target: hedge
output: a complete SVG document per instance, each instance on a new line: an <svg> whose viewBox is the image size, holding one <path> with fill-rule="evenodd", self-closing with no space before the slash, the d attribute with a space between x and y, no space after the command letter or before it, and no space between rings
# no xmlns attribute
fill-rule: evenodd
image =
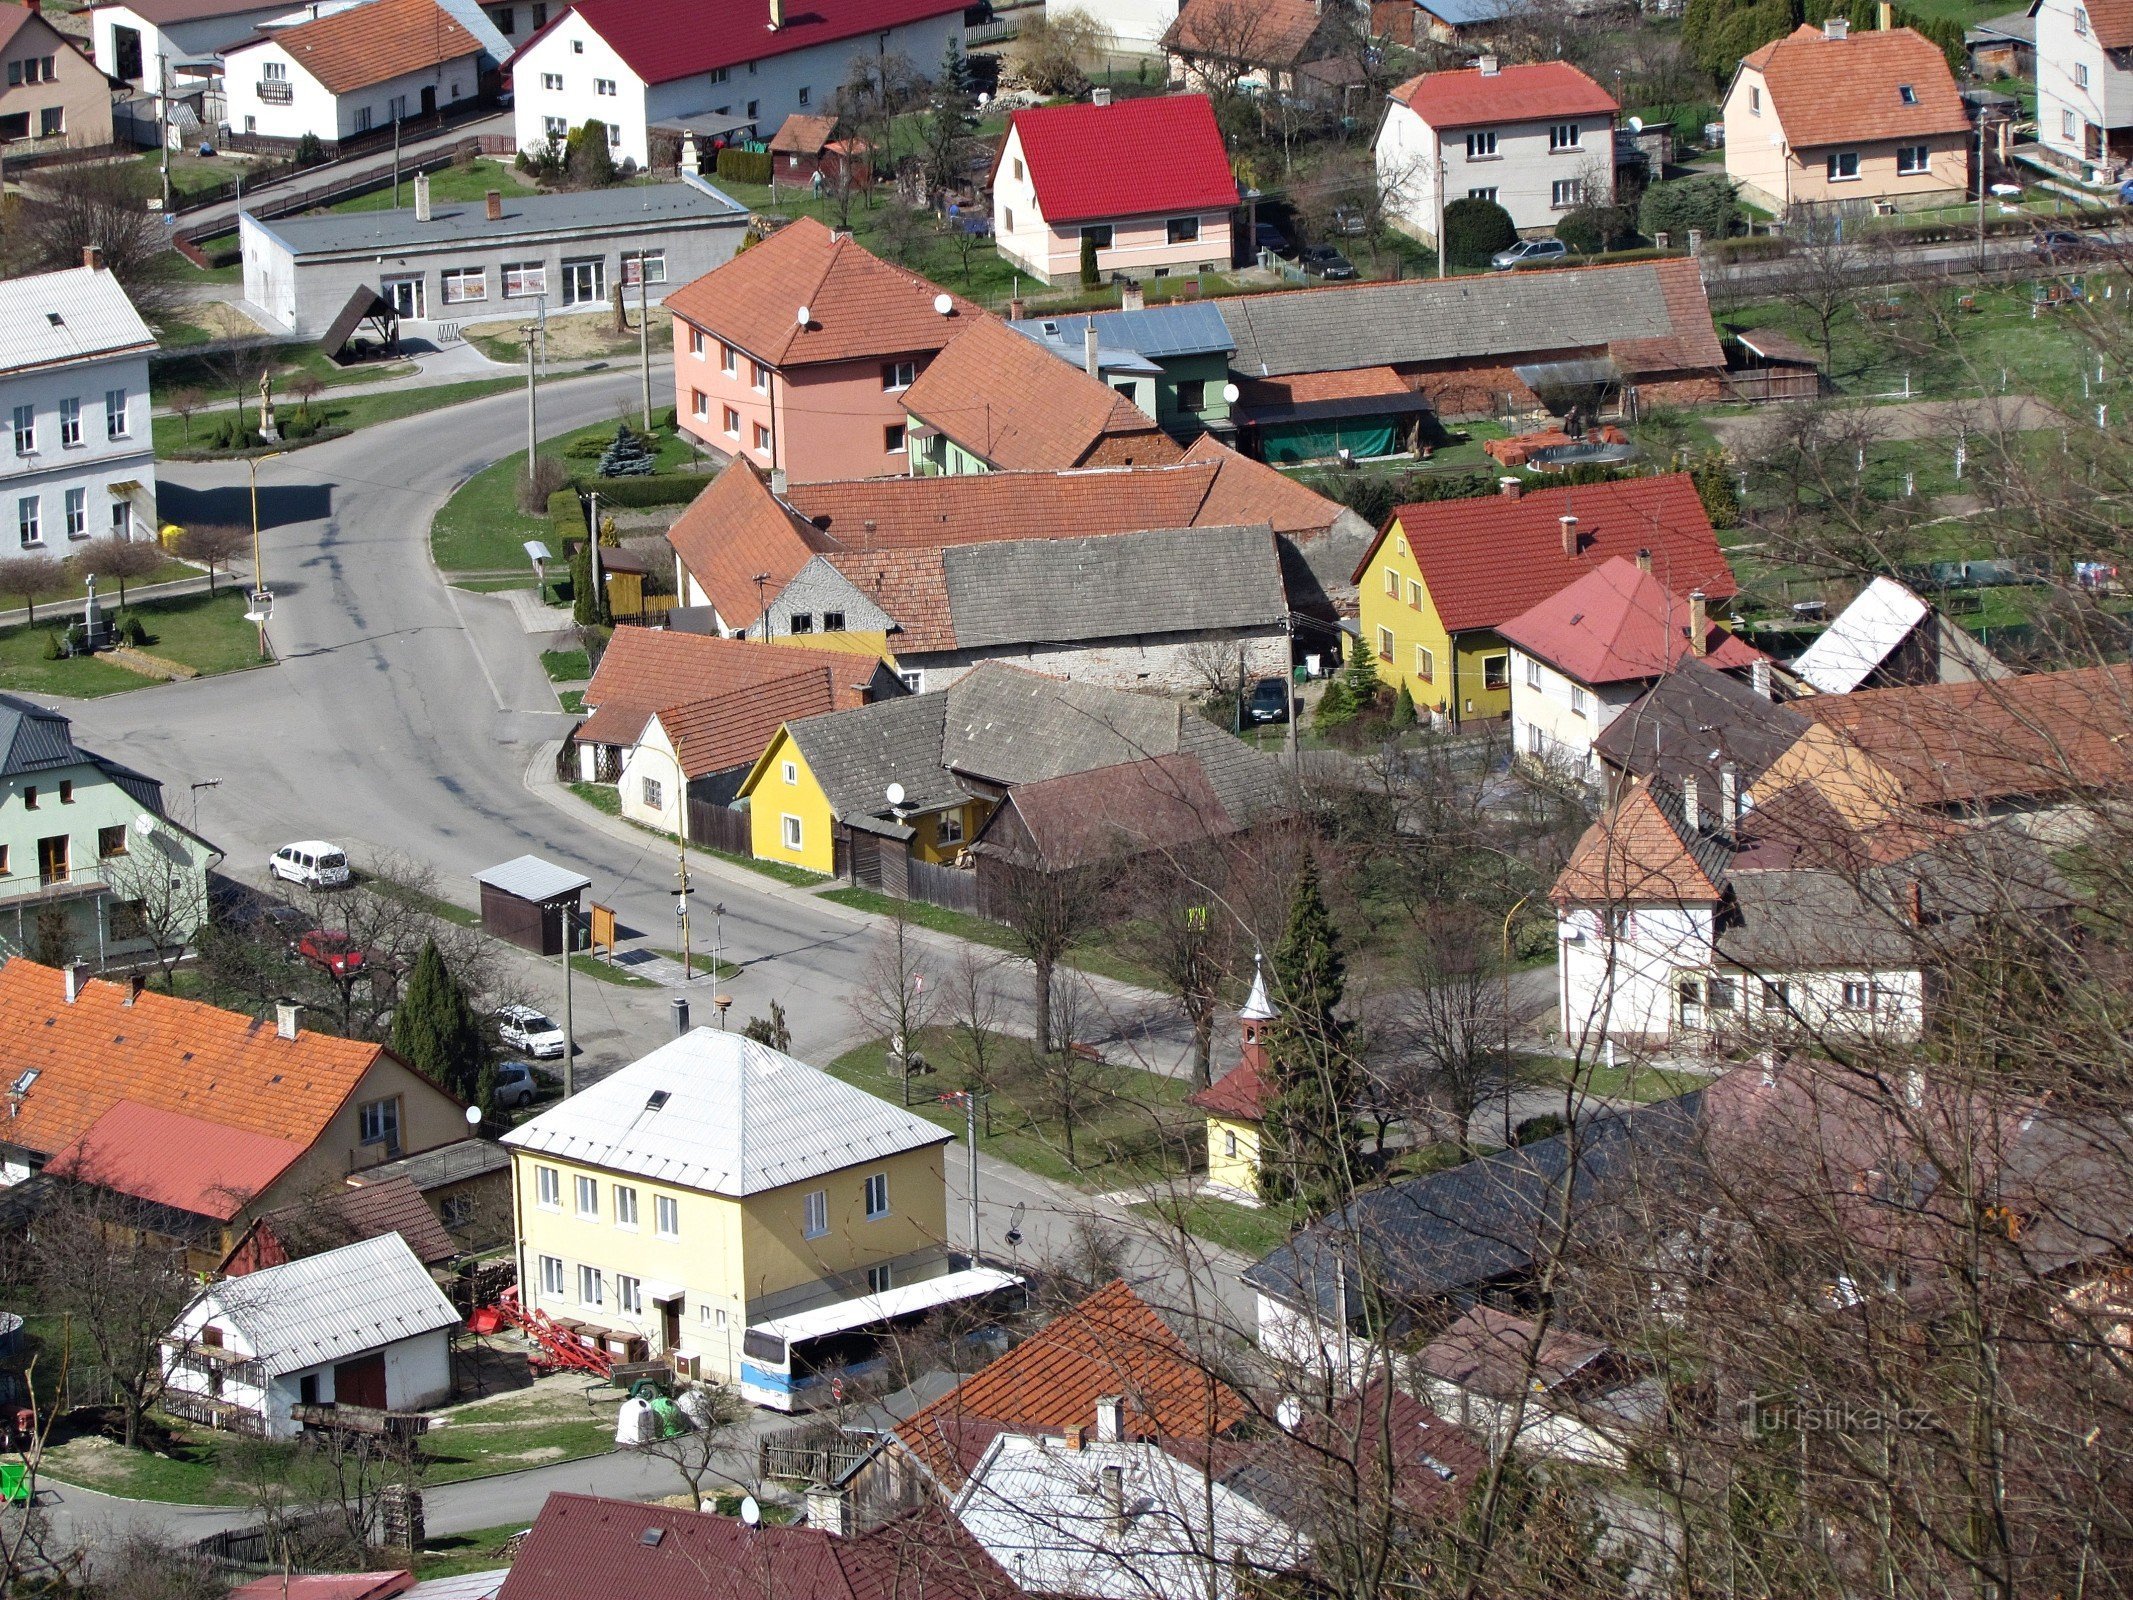
<svg viewBox="0 0 2133 1600"><path fill-rule="evenodd" d="M718 177L735 182L766 187L772 182L774 157L767 151L758 152L729 147L718 151L716 170Z"/></svg>
<svg viewBox="0 0 2133 1600"><path fill-rule="evenodd" d="M585 505L576 488L566 488L551 494L547 504L547 515L550 525L552 554L561 555L574 543L586 538L587 520Z"/></svg>
<svg viewBox="0 0 2133 1600"><path fill-rule="evenodd" d="M665 473L631 478L599 478L592 474L574 475L575 492L597 492L604 505L636 508L690 503L713 480L708 474Z"/></svg>

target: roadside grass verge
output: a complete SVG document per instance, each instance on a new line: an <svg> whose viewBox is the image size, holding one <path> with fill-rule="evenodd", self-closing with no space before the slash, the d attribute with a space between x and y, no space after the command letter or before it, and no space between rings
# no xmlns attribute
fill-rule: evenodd
<svg viewBox="0 0 2133 1600"><path fill-rule="evenodd" d="M920 901L904 901L861 885L825 889L819 897L888 918L901 914L913 924L937 932L1011 952L1017 947L1009 929L981 917ZM1131 985L1162 991L1167 988L1166 980L1146 967L1102 945L1089 943L1076 946L1062 960L1081 972ZM808 882L827 882L809 874Z"/></svg>
<svg viewBox="0 0 2133 1600"><path fill-rule="evenodd" d="M318 426L318 433L306 438L288 439L281 445L237 452L211 451L187 447L184 423L175 415L154 418L154 442L158 456L168 459L219 460L237 459L276 448L293 451L368 427L495 395L518 387L517 379L497 378L315 400L306 409ZM293 413L288 405L277 403L277 415L285 418ZM247 417L257 415L248 407ZM194 427L204 425L196 418Z"/></svg>
<svg viewBox="0 0 2133 1600"><path fill-rule="evenodd" d="M199 594L138 602L125 608L125 615L138 615L154 642L141 646L146 653L194 668L202 677L259 666L257 626L244 621L245 598L239 590L225 587L218 595ZM154 686L161 681L116 664L102 656L47 659L50 640L73 616L56 608L51 620L0 630L0 690L91 698Z"/></svg>

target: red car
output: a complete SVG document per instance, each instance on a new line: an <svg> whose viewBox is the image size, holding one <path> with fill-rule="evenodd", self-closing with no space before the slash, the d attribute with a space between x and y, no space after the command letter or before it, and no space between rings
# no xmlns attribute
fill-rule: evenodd
<svg viewBox="0 0 2133 1600"><path fill-rule="evenodd" d="M298 955L338 978L354 977L366 968L367 958L363 949L345 932L321 929L313 929L301 935L297 943Z"/></svg>

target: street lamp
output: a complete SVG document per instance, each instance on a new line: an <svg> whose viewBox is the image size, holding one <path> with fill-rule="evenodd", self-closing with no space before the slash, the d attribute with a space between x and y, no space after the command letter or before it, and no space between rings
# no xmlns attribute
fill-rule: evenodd
<svg viewBox="0 0 2133 1600"><path fill-rule="evenodd" d="M250 487L253 565L252 588L244 619L257 625L259 638L258 655L261 660L268 659L267 623L270 618L273 596L264 583L259 516L257 468L261 461L278 458L284 452L276 451L262 456L246 457Z"/></svg>

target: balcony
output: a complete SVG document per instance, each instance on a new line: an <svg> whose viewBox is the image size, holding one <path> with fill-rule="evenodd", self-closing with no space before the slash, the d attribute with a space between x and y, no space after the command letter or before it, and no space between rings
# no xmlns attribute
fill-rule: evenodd
<svg viewBox="0 0 2133 1600"><path fill-rule="evenodd" d="M22 872L0 876L0 904L16 903L43 904L95 896L107 892L110 886L105 862L91 865L57 869L40 866L34 873Z"/></svg>
<svg viewBox="0 0 2133 1600"><path fill-rule="evenodd" d="M293 102L293 86L288 80L268 80L262 79L256 85L258 99L264 104L287 105Z"/></svg>

